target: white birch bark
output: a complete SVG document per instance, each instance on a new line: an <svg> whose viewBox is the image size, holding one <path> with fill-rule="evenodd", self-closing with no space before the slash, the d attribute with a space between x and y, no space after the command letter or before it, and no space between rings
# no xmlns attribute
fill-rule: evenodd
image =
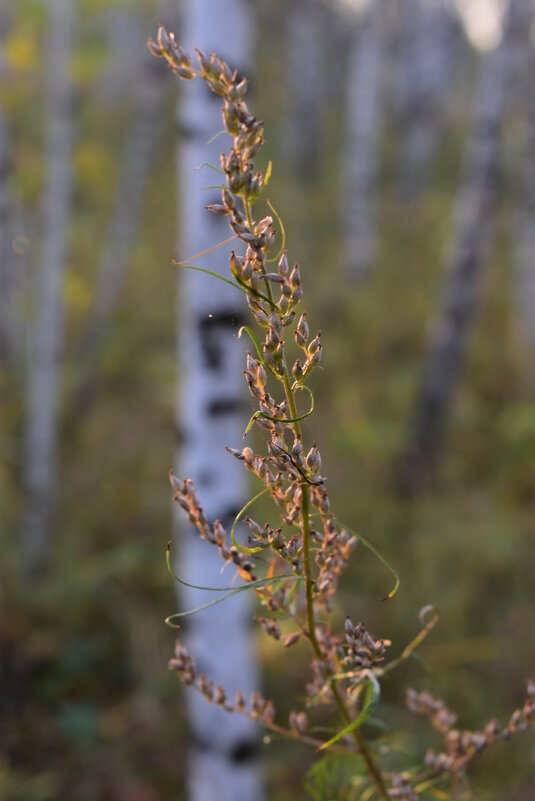
<svg viewBox="0 0 535 801"><path fill-rule="evenodd" d="M524 111L524 138L521 159L522 176L519 200L521 204L516 213L516 227L514 241L514 291L515 303L522 332L530 348L535 349L535 88L533 84L533 76L535 72L535 49L532 43L530 48L525 48L524 68L526 72L518 98ZM535 7L531 4L532 17Z"/></svg>
<svg viewBox="0 0 535 801"><path fill-rule="evenodd" d="M141 51L145 56L130 72L130 92L135 93L135 107L133 121L129 128L116 193L114 213L100 261L93 300L88 324L81 347L82 375L73 405L78 415L80 406L87 402L89 388L99 361L100 354L108 336L111 322L122 294L127 275L130 259L138 228L144 193L154 159L161 130L160 121L160 112L168 84L166 79L168 75L163 64L148 53L145 46Z"/></svg>
<svg viewBox="0 0 535 801"><path fill-rule="evenodd" d="M476 304L480 274L484 266L492 227L492 213L496 196L502 114L505 102L509 59L508 49L515 46L523 27L518 11L523 0L512 0L501 46L482 57L479 78L476 88L471 130L466 148L460 187L455 206L452 245L447 259L446 272L439 311L430 333L412 423L409 444L404 458L402 484L407 491L417 489L434 465L464 359Z"/></svg>
<svg viewBox="0 0 535 801"><path fill-rule="evenodd" d="M341 211L343 264L347 275L353 280L361 280L370 268L376 255L377 241L377 176L380 141L380 80L382 37L382 0L372 0L359 17L346 10L348 21L353 27L350 43L346 81L345 115L345 134L342 182L342 207Z"/></svg>
<svg viewBox="0 0 535 801"><path fill-rule="evenodd" d="M24 481L27 492L26 513L22 532L23 542L32 563L38 564L45 555L56 475L59 383L61 378L60 354L63 332L64 307L62 293L68 234L68 216L72 177L71 158L72 115L71 102L71 69L70 62L73 32L74 0L49 0L44 78L46 127L44 156L45 182L43 197L43 236L41 260L36 280L34 332L32 337L27 394L26 453Z"/></svg>
<svg viewBox="0 0 535 801"><path fill-rule="evenodd" d="M228 530L247 498L248 487L242 466L225 452L224 447L242 442L247 412L242 376L244 352L236 337L245 312L240 293L213 278L186 270L179 274L177 325L179 377L176 405L176 418L180 439L176 460L176 475L193 477L209 521L218 518ZM190 801L257 801L263 796L258 760L258 731L250 721L209 704L193 690L186 693L191 738L188 781ZM220 182L219 176L207 168L197 169L204 161L219 166L219 151L226 145L220 137L207 148L207 143L222 126L219 99L198 83L184 84L179 110L180 139L178 149L179 234L178 238L180 258L188 257L229 236L225 222L204 210L204 204L220 198L219 190L202 191L203 186ZM187 619L186 633L189 647L196 658L198 670L224 687L232 698L238 689L247 695L260 687L252 627L252 599L249 593L242 593L218 605ZM242 0L189 0L184 5L180 41L191 51L195 45L205 52L215 51L242 73L249 69L251 53L251 30L247 3ZM222 563L217 549L199 538L183 518L177 506L175 532L178 555L177 572L189 582L207 586L228 586L234 578L231 566L222 574ZM226 275L228 270L228 246L201 257L196 263ZM179 594L180 608L191 608L212 599L214 594L181 587Z"/></svg>
<svg viewBox="0 0 535 801"><path fill-rule="evenodd" d="M401 121L401 147L399 156L400 170L400 189L403 199L413 200L419 196L425 187L433 154L437 148L446 111L447 92L452 73L455 44L455 25L445 6L445 0L410 0L406 5L405 38L400 69L405 85L404 90L403 117Z"/></svg>
<svg viewBox="0 0 535 801"><path fill-rule="evenodd" d="M123 3L116 7L108 8L103 11L101 26L107 39L110 55L103 73L98 82L98 93L101 100L105 103L111 105L124 101L125 95L129 95L132 91L133 76L137 74L139 67L140 55L143 51L146 37L144 34L146 25L142 24L139 3L134 4L130 7Z"/></svg>
<svg viewBox="0 0 535 801"><path fill-rule="evenodd" d="M316 175L321 132L322 112L325 108L325 97L328 84L328 72L325 61L325 38L327 34L326 17L326 10L321 0L292 0L288 7L286 19L286 48L287 56L286 79L287 107L284 135L284 145L286 158L304 180L312 179Z"/></svg>

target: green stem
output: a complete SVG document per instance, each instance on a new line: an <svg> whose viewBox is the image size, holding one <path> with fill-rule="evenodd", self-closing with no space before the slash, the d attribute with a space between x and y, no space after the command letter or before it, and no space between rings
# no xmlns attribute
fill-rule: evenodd
<svg viewBox="0 0 535 801"><path fill-rule="evenodd" d="M318 659L323 661L323 654L317 638L315 627L313 594L314 582L312 576L312 570L310 548L310 486L304 481L302 485L302 500L301 505L306 602L306 610L308 634L314 651ZM352 736L365 763L368 774L374 785L380 798L384 801L391 801L379 768L376 765L370 752L362 736L358 730L353 730ZM283 382L291 416L294 421L293 427L296 438L301 438L301 432L295 399L287 367L285 367ZM352 720L336 685L332 684L332 692L344 723L348 725ZM253 223L250 206L244 200L244 205L249 226L253 228ZM267 280L267 289L269 298L273 302L271 287Z"/></svg>
<svg viewBox="0 0 535 801"><path fill-rule="evenodd" d="M307 483L302 483L303 496L302 501L302 519L304 566L306 594L306 608L308 632L313 649L318 659L323 660L323 655L316 635L314 619L313 590L313 584L310 555L310 488ZM382 801L390 801L380 770L376 765L370 752L362 736L358 730L353 730L352 736L366 765L367 771ZM331 689L342 718L347 726L351 722L351 718L337 687L333 684ZM295 401L287 371L284 379L285 391L291 414L294 419L298 417ZM299 422L295 421L294 426L295 435L300 438L301 434Z"/></svg>

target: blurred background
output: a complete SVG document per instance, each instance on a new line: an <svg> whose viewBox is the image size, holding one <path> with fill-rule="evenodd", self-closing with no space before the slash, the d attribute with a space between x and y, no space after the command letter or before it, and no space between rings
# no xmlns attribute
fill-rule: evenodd
<svg viewBox="0 0 535 801"><path fill-rule="evenodd" d="M418 609L431 602L441 611L441 623L421 652L431 673L416 663L404 666L386 689L380 718L415 729L398 747L422 749L428 733L400 710L406 686L427 687L457 709L466 728L507 716L523 699L525 678L535 672L535 3L526 0L250 0L254 43L250 105L266 123L266 155L275 165L268 194L285 221L289 258L300 262L310 325L323 331L325 369L314 376L317 412L305 435L318 440L336 513L372 541L401 574L401 590L392 602L380 604L392 579L368 552L358 550L341 592L340 607L401 649L418 630ZM175 123L182 89L163 63L149 57L145 43L162 21L179 36L189 4L182 0L4 0L0 3L0 744L0 801L161 801L184 799L186 729L182 688L167 668L174 637L162 622L176 604L163 554L172 529L168 476L175 445L175 298L178 215L174 152L185 132ZM479 762L474 778L482 799L535 799L535 742L532 733L500 747ZM303 778L313 754L274 741L263 753L269 774L267 798L307 798ZM305 654L296 649L283 667L276 644L259 637L265 691L284 711L306 679Z"/></svg>

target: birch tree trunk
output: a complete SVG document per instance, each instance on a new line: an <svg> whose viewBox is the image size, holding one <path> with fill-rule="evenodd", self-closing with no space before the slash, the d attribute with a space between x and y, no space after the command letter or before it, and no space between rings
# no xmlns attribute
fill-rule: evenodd
<svg viewBox="0 0 535 801"><path fill-rule="evenodd" d="M9 124L0 106L0 365L10 365L15 348L15 337L16 325L14 319L16 309L13 301L14 265L13 252L11 244L13 236L12 217L12 204L10 180L11 168L11 155Z"/></svg>
<svg viewBox="0 0 535 801"><path fill-rule="evenodd" d="M19 327L17 301L18 301L16 263L12 244L14 236L14 213L11 180L12 168L11 149L11 133L9 123L0 100L0 365L9 369L15 361L15 354L19 353L18 340ZM6 80L3 52L4 40L9 31L10 21L8 11L0 8L0 80Z"/></svg>
<svg viewBox="0 0 535 801"><path fill-rule="evenodd" d="M402 486L405 491L416 491L433 471L458 379L464 360L476 304L479 279L485 261L492 225L492 214L497 192L497 173L499 161L500 133L507 81L507 66L510 62L508 50L514 46L522 30L521 17L518 12L523 0L512 0L506 21L502 43L493 51L482 57L479 78L476 88L471 131L466 149L459 190L454 211L453 240L448 258L439 311L429 336L407 449L402 462Z"/></svg>
<svg viewBox="0 0 535 801"><path fill-rule="evenodd" d="M514 262L515 266L514 279L514 287L515 303L522 331L529 346L535 350L535 88L533 84L533 76L535 72L535 51L533 46L528 49L524 65L525 69L521 98L525 116L524 139L521 158L522 172L520 198L521 207L517 210L516 219Z"/></svg>
<svg viewBox="0 0 535 801"><path fill-rule="evenodd" d="M325 108L325 95L328 82L328 72L325 63L326 10L321 0L292 0L287 11L286 46L287 57L286 78L287 106L284 136L284 146L288 163L295 167L302 180L314 179L317 169L321 129L322 113Z"/></svg>
<svg viewBox="0 0 535 801"><path fill-rule="evenodd" d="M236 336L244 315L240 292L210 277L185 269L180 275L177 312L179 379L176 404L176 420L180 439L176 459L176 474L194 478L208 520L219 519L228 530L247 497L246 478L240 464L227 455L223 447L241 442L246 422L245 383L241 380L244 354ZM258 801L262 796L256 726L243 717L226 713L192 691L186 693L190 730L189 795L190 801ZM219 190L202 191L202 187L220 181L208 168L197 169L205 161L219 166L220 139L207 146L207 142L222 128L218 98L194 82L184 87L179 109L181 140L178 148L179 238L180 259L188 257L228 237L228 229L222 220L204 210L204 205L220 198ZM258 688L259 674L253 644L251 596L244 592L187 620L187 639L199 669L233 696L238 689L247 694ZM215 51L243 73L251 57L251 30L247 3L242 0L189 0L185 4L180 40L191 52L195 45L205 52ZM178 554L177 572L191 583L208 586L227 586L233 581L232 567L221 574L222 563L218 552L187 525L178 508L174 531ZM197 263L226 275L228 268L228 246L201 257ZM212 599L214 595L182 587L179 596L180 608L192 608Z"/></svg>
<svg viewBox="0 0 535 801"><path fill-rule="evenodd" d="M446 95L451 76L453 65L455 27L451 15L447 12L444 0L409 0L406 9L404 47L400 69L405 86L403 92L404 100L401 119L400 186L401 195L406 200L412 201L419 196L425 187L431 160L438 145L445 112Z"/></svg>
<svg viewBox="0 0 535 801"><path fill-rule="evenodd" d="M38 565L45 556L56 476L58 420L58 400L60 377L60 353L63 331L64 306L62 292L68 233L68 214L72 179L71 158L71 131L72 125L70 61L73 35L74 0L49 0L45 70L45 103L46 127L44 156L45 182L43 197L43 238L41 262L38 273L35 300L36 311L30 358L27 395L26 450L24 481L27 493L25 518L21 536L31 564Z"/></svg>
<svg viewBox="0 0 535 801"><path fill-rule="evenodd" d="M381 35L382 7L381 0L373 0L358 18L348 8L345 12L353 28L349 52L346 88L345 110L346 116L345 156L343 161L342 236L343 262L346 273L352 280L361 280L365 275L375 259L377 244L377 176L380 141L380 76L382 39Z"/></svg>
<svg viewBox="0 0 535 801"><path fill-rule="evenodd" d="M111 322L124 288L130 259L138 228L144 193L154 159L161 127L159 123L160 113L168 83L164 66L147 52L142 61L130 74L130 91L135 92L136 105L133 122L129 128L116 194L114 214L100 261L95 292L88 325L82 342L80 359L83 371L73 404L77 417L90 398L90 388L98 365L101 352L108 336Z"/></svg>

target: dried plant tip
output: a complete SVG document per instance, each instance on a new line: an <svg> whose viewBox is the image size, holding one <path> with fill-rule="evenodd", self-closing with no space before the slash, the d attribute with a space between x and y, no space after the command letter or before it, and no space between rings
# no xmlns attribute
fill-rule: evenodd
<svg viewBox="0 0 535 801"><path fill-rule="evenodd" d="M309 330L308 325L306 321L306 317L307 313L303 312L299 320L295 334L296 342L300 348L306 349L306 344L309 338Z"/></svg>
<svg viewBox="0 0 535 801"><path fill-rule="evenodd" d="M321 348L321 331L318 331L316 336L310 343L307 350L309 356L311 356L317 351Z"/></svg>
<svg viewBox="0 0 535 801"><path fill-rule="evenodd" d="M306 713L302 712L297 712L292 710L289 715L289 723L291 730L299 734L305 734L308 724L308 719Z"/></svg>
<svg viewBox="0 0 535 801"><path fill-rule="evenodd" d="M277 621L270 619L259 617L257 620L267 634L277 640L279 640L281 635L280 627Z"/></svg>
<svg viewBox="0 0 535 801"><path fill-rule="evenodd" d="M303 363L298 359L293 363L292 372L293 376L296 381L302 381L305 376L305 371Z"/></svg>
<svg viewBox="0 0 535 801"><path fill-rule="evenodd" d="M308 453L306 457L306 464L312 475L316 475L320 472L321 468L321 457L319 452L315 443L314 443L312 447Z"/></svg>
<svg viewBox="0 0 535 801"><path fill-rule="evenodd" d="M229 214L230 212L223 204L217 204L206 204L204 208L218 216L224 216Z"/></svg>
<svg viewBox="0 0 535 801"><path fill-rule="evenodd" d="M216 704L220 706L224 706L226 701L226 695L225 691L223 687L219 685L215 688L213 700Z"/></svg>
<svg viewBox="0 0 535 801"><path fill-rule="evenodd" d="M152 55L157 56L155 57L160 57L164 56L164 52L163 48L156 44L152 38L149 38L147 44L148 48Z"/></svg>
<svg viewBox="0 0 535 801"><path fill-rule="evenodd" d="M297 643L301 636L301 632L293 632L285 637L283 644L284 647L287 648L291 647Z"/></svg>
<svg viewBox="0 0 535 801"><path fill-rule="evenodd" d="M173 490L177 491L181 488L182 484L182 483L175 475L173 471L174 470L170 470L169 475L171 485L173 489Z"/></svg>
<svg viewBox="0 0 535 801"><path fill-rule="evenodd" d="M295 263L290 274L289 279L289 283L292 290L293 290L301 286L300 273L299 264Z"/></svg>

